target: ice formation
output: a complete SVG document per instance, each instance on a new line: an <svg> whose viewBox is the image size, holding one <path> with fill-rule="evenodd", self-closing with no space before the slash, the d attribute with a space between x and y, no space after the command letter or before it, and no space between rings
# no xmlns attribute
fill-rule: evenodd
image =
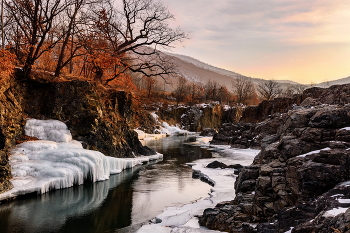
<svg viewBox="0 0 350 233"><path fill-rule="evenodd" d="M186 130L180 129L180 127L178 126L171 126L166 122L160 123L158 120L158 116L154 113L152 113L152 115L156 121L157 123L161 124L158 129L156 129L154 134L148 134L143 131L139 129L134 129L134 131L138 133L138 136L139 140L147 141L150 140L155 140L159 139L163 137L170 136L179 136L191 134L194 134L194 132L190 132Z"/></svg>
<svg viewBox="0 0 350 233"><path fill-rule="evenodd" d="M143 156L135 158L116 158L107 156L97 151L87 150L83 148L80 142L73 140L70 132L64 123L56 120L44 120L28 119L25 128L25 133L29 136L36 137L41 140L33 141L27 141L16 146L11 152L9 159L13 178L11 180L14 187L13 189L0 195L1 200L28 193L36 192L43 193L53 189L60 189L82 184L87 180L94 182L108 179L111 174L119 173L124 169L129 168L147 161L162 158L161 154L150 156Z"/></svg>
<svg viewBox="0 0 350 233"><path fill-rule="evenodd" d="M162 124L161 131L162 134L171 135L185 135L189 133L189 131L180 129L178 126L170 126L167 122L163 122Z"/></svg>

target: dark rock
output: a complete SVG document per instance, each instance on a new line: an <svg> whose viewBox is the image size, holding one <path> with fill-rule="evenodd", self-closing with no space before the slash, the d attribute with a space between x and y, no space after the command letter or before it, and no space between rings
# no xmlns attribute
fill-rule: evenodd
<svg viewBox="0 0 350 233"><path fill-rule="evenodd" d="M226 139L232 145L255 145L248 140L261 141L261 150L254 160L253 165L245 167L239 173L235 183L236 195L230 206L216 208L220 212L215 216L210 216L210 229L226 229L229 224L229 232L285 232L294 227L293 232L350 232L350 210L336 216L329 216L325 213L329 210L336 208L349 208L350 190L348 182L344 185L337 184L350 180L350 131L340 128L350 126L350 105L348 105L350 98L350 84L342 86L335 86L328 89L316 88L304 92L301 99L309 98L303 102L303 106L292 106L285 114L265 116L263 123L251 124L249 128L243 128L244 123L225 125L218 132L217 138ZM249 122L256 122L256 113L269 112L269 110L261 110L257 111L258 107L250 107L243 114ZM334 104L339 105L318 105L319 103ZM338 97L338 91L344 100ZM344 198L348 201L340 201ZM269 130L267 134L262 133Z"/></svg>
<svg viewBox="0 0 350 233"><path fill-rule="evenodd" d="M231 164L233 165L228 165L227 168L241 169L244 167L240 164Z"/></svg>
<svg viewBox="0 0 350 233"><path fill-rule="evenodd" d="M215 161L214 161L210 163L205 167L210 168L223 168L221 169L227 168L227 165L221 162Z"/></svg>
<svg viewBox="0 0 350 233"><path fill-rule="evenodd" d="M203 129L203 130L200 134L199 136L213 136L216 132L217 134L216 130L215 130L211 128L207 128Z"/></svg>
<svg viewBox="0 0 350 233"><path fill-rule="evenodd" d="M335 140L339 141L350 142L350 130L342 129L338 130L337 130L335 138Z"/></svg>
<svg viewBox="0 0 350 233"><path fill-rule="evenodd" d="M325 108L318 110L316 114L311 118L309 122L309 126L315 128L340 128L344 126L348 123L349 119L348 114L348 109L340 108L335 109L331 108Z"/></svg>

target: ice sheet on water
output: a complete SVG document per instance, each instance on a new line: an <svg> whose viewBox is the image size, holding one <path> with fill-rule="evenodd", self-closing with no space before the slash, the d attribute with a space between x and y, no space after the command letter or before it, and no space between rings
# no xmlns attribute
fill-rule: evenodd
<svg viewBox="0 0 350 233"><path fill-rule="evenodd" d="M26 125L26 132L32 136L45 140L29 141L19 144L12 150L9 159L13 178L11 181L14 186L13 189L0 195L0 200L32 192L44 193L52 189L60 189L82 184L87 180L94 182L109 179L110 174L120 173L124 169L129 168L147 161L162 158L161 154L150 156L145 156L134 158L119 158L109 157L97 151L87 150L83 148L80 142L71 139L71 135L67 127L63 122L52 120L39 120L29 119Z"/></svg>

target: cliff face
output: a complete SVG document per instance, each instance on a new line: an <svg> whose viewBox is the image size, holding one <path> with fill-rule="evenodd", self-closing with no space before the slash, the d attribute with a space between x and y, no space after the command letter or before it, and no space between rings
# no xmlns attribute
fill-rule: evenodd
<svg viewBox="0 0 350 233"><path fill-rule="evenodd" d="M134 155L142 154L146 155L148 154L137 138L137 134L129 127L134 123L133 119L134 115L132 108L132 94L123 91L103 90L88 82L84 81L69 81L57 83L44 83L36 81L25 82L24 110L26 114L31 117L40 119L45 118L57 119L65 122L71 131L73 138L82 142L84 146L88 149L98 150L107 155L117 157L128 157Z"/></svg>
<svg viewBox="0 0 350 233"><path fill-rule="evenodd" d="M85 81L76 81L51 82L46 79L34 77L30 80L20 81L12 79L0 86L0 161L0 192L6 191L12 187L8 180L10 177L10 167L8 163L8 149L16 144L16 140L23 134L23 126L25 122L24 118L50 119L56 119L65 122L71 131L73 138L82 142L85 148L100 151L106 155L116 157L127 157L139 155L147 155L155 153L141 144L137 137L137 133L132 130L134 123L133 98L131 93L121 91L107 90Z"/></svg>
<svg viewBox="0 0 350 233"><path fill-rule="evenodd" d="M350 213L345 211L350 205L347 201L350 197L350 186L341 182L350 181L350 131L343 128L350 126L350 109L349 102L350 84L323 89L315 88L304 92L303 102L284 114L275 114L261 123L253 124L247 127L231 125L230 127L240 127L241 140L251 134L255 135L252 140L261 147L261 151L256 157L252 165L244 168L240 173L235 183L236 195L234 200L219 204L215 209L207 209L200 220L201 224L210 228L232 232L285 232L294 226L293 232L338 232L333 229L343 232L349 231ZM218 134L226 133L226 138L219 135L213 136L231 144L238 141L234 140L237 130L226 131L224 126ZM343 208L345 213L335 216L329 213L338 208ZM271 129L261 131L262 125Z"/></svg>
<svg viewBox="0 0 350 233"><path fill-rule="evenodd" d="M15 145L16 139L20 136L22 132L23 120L23 112L21 99L18 96L20 92L18 86L10 80L7 80L2 82L0 86L0 193L8 190L12 188L12 184L8 181L11 176L10 167L8 163L8 149Z"/></svg>

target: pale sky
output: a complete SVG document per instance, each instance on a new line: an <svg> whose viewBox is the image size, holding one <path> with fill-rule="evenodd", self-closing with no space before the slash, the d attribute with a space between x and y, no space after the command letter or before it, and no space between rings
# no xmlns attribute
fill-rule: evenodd
<svg viewBox="0 0 350 233"><path fill-rule="evenodd" d="M251 77L269 79L287 79L307 84L333 80L350 76L350 0L312 0L308 1L298 0L168 0L162 0L176 19L174 23L190 34L190 39L172 50L172 52L189 56L206 63Z"/></svg>

